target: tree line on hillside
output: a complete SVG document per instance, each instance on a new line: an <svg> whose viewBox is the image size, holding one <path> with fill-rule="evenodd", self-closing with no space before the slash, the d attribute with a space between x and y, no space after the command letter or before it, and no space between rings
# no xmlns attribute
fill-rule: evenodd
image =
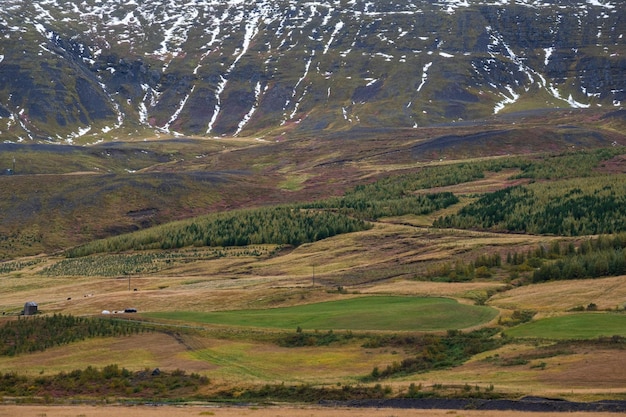
<svg viewBox="0 0 626 417"><path fill-rule="evenodd" d="M393 198L368 199L363 196L356 196L352 195L340 198L324 200L317 202L303 205L302 208L332 210L361 219L372 220L376 220L383 217L400 216L409 214L418 215L428 214L459 202L458 198L453 194L449 192L439 193L411 195Z"/></svg>
<svg viewBox="0 0 626 417"><path fill-rule="evenodd" d="M457 282L468 281L478 278L490 278L496 273L492 269L508 271L512 277L519 278L520 273L524 273L529 281L536 282L616 276L626 274L626 233L619 233L612 235L601 235L597 237L584 240L577 246L571 241L565 243L555 239L549 244L542 244L524 251L508 251L505 258L498 252L477 255L472 261L465 261L458 259L453 262L445 262L429 266L422 276L433 281Z"/></svg>
<svg viewBox="0 0 626 417"><path fill-rule="evenodd" d="M295 246L341 234L369 229L370 225L364 221L328 211L302 210L289 207L274 207L251 210L241 210L195 218L191 220L179 222L89 243L67 251L67 257L77 257L97 253L116 252L132 250L165 249L172 249L193 246L223 247L268 244L291 245Z"/></svg>
<svg viewBox="0 0 626 417"><path fill-rule="evenodd" d="M610 234L626 230L626 175L616 175L545 183L536 183L525 186L515 186L484 195L476 201L463 208L456 214L438 218L433 225L437 227L447 227L497 230L536 234L549 234L565 236L573 236L597 234Z"/></svg>
<svg viewBox="0 0 626 417"><path fill-rule="evenodd" d="M40 259L35 259L33 260L20 261L16 261L6 262L0 263L0 273L4 273L3 274L21 270L25 268L31 267L43 261Z"/></svg>
<svg viewBox="0 0 626 417"><path fill-rule="evenodd" d="M510 157L443 165L427 166L413 172L389 176L368 184L362 184L347 192L341 197L321 200L301 206L307 208L332 209L356 217L373 220L383 217L411 214L428 214L456 203L459 199L451 193L443 192L424 194L422 190L459 184L478 180L484 178L486 172L498 172L505 169L520 169L519 173L510 178L547 179L560 179L588 177L593 175L593 171L601 162L624 152L622 147L589 151L570 152L558 155L548 155L532 159L524 157ZM496 193L493 198L501 198Z"/></svg>
<svg viewBox="0 0 626 417"><path fill-rule="evenodd" d="M119 320L96 318L77 317L70 315L55 314L51 316L38 316L23 318L17 320L7 321L0 327L0 355L11 356L45 350L52 347L71 343L94 337L123 336L142 332L146 329L139 324Z"/></svg>
<svg viewBox="0 0 626 417"><path fill-rule="evenodd" d="M251 245L246 247L234 248L195 248L182 251L171 251L167 250L124 253L106 254L99 256L90 256L67 258L41 269L38 274L49 276L118 276L153 273L169 268L175 264L186 263L192 261L217 259L228 256L233 257L253 257L270 256L280 250L281 245Z"/></svg>

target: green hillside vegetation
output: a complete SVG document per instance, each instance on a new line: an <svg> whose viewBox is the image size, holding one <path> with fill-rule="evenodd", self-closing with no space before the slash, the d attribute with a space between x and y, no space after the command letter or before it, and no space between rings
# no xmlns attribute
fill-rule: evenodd
<svg viewBox="0 0 626 417"><path fill-rule="evenodd" d="M499 158L494 160L452 164L424 167L414 172L392 175L380 179L371 183L359 185L346 192L343 197L321 200L304 205L305 208L318 208L338 210L347 214L361 218L376 219L383 217L400 216L409 214L418 215L428 214L459 202L458 198L450 192L436 192L425 194L418 194L417 192L439 187L461 184L484 178L486 172L495 172L510 168L517 168L533 165L529 161L519 158Z"/></svg>
<svg viewBox="0 0 626 417"><path fill-rule="evenodd" d="M322 201L317 203L309 204L304 205L304 208L323 209L337 209L339 212L359 218L373 220L384 217L399 216L410 214L415 215L422 215L431 213L454 204L460 200L451 193L437 193L425 195L407 195L395 196L390 193L385 199L385 194L378 193L373 195L368 194L368 190L365 188L359 188L345 197ZM406 193L411 192L407 190Z"/></svg>
<svg viewBox="0 0 626 417"><path fill-rule="evenodd" d="M544 179L549 180L557 180L571 178L587 177L597 175L593 170L597 168L605 161L624 153L625 149L621 147L615 147L611 148L604 148L593 150L582 150L560 154L550 155L544 155L541 159L526 162L522 162L519 166L523 172L517 176L520 178L530 178L538 180Z"/></svg>
<svg viewBox="0 0 626 417"><path fill-rule="evenodd" d="M456 203L460 201L453 194L448 192L427 194L415 194L416 191L442 186L457 184L474 180L484 177L484 171L498 169L504 165L508 165L506 161L487 164L480 163L468 164L463 163L446 166L438 166L425 168L413 173L389 176L369 184L359 185L345 193L344 197L321 200L302 206L306 208L327 209L337 210L355 217L374 220L382 217L399 216L410 214L419 215L428 214Z"/></svg>
<svg viewBox="0 0 626 417"><path fill-rule="evenodd" d="M512 177L537 179L559 177L586 176L602 161L614 156L617 151L603 150L545 157L533 160L516 157L422 168L414 173L389 176L371 183L357 186L340 197L300 205L300 210L292 207L278 207L217 214L87 244L67 251L69 257L83 256L95 253L153 249L169 249L193 246L240 246L266 244L286 244L296 246L344 233L362 230L368 227L364 222L353 219L374 220L386 217L429 214L458 203L458 198L450 192L416 193L421 190L460 184L484 178L486 172L497 172L503 169L519 168L521 173ZM433 224L438 227L482 228L546 234L577 235L591 233L612 233L624 226L619 209L625 189L606 177L596 176L590 178L513 187L485 195L476 202L462 209L458 214L439 219Z"/></svg>
<svg viewBox="0 0 626 417"><path fill-rule="evenodd" d="M360 297L331 302L308 304L285 308L213 312L203 313L195 312L145 313L149 317L188 322L208 323L227 326L274 328L281 329L294 329L298 328L324 330L343 330L364 331L377 330L400 331L440 331L450 329L462 329L485 323L496 317L498 312L488 307L460 304L454 300L438 298L388 297Z"/></svg>
<svg viewBox="0 0 626 417"><path fill-rule="evenodd" d="M384 217L429 214L459 202L458 198L450 192L415 194L419 190L460 184L484 178L486 172L497 172L503 169L517 168L523 171L517 177L540 178L586 175L603 160L615 155L609 150L554 157L545 157L535 161L518 158L505 158L483 162L463 163L424 168L414 173L391 176L368 184L356 186L342 197L320 200L299 206L307 212L289 207L279 207L222 213L84 245L66 252L71 258L95 253L153 249L169 249L193 246L240 246L266 244L285 244L296 246L336 235L366 229L367 225L352 218L374 220ZM625 188L610 183L609 179L596 176L586 180L577 179L568 184L518 186L488 194L455 215L437 220L434 225L440 227L473 228L477 227L543 234L582 234L586 232L609 233L619 230L621 218L618 208L620 195L625 195ZM529 213L524 218L519 213L530 211L521 206L522 202L528 206L543 207L542 211ZM586 224L582 212L595 219L592 223ZM579 200L563 200L562 196L571 197L583 194ZM548 202L557 199L559 205L554 207ZM605 213L601 219L597 217L599 211ZM594 197L585 197L586 193L593 193ZM577 211L572 213L573 205Z"/></svg>
<svg viewBox="0 0 626 417"><path fill-rule="evenodd" d="M31 266L36 265L43 261L40 259L33 259L35 260L19 261L12 261L0 263L0 273L4 273L4 274L15 271L18 271Z"/></svg>
<svg viewBox="0 0 626 417"><path fill-rule="evenodd" d="M440 218L433 225L437 227L473 228L537 234L549 234L565 236L576 236L596 234L609 234L626 230L626 214L623 209L626 199L626 175L615 175L536 183L525 186L516 186L484 195L475 202L463 208L456 214Z"/></svg>

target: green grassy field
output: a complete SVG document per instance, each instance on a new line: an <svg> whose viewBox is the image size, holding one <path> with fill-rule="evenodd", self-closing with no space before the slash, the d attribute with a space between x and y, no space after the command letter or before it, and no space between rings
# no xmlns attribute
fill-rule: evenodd
<svg viewBox="0 0 626 417"><path fill-rule="evenodd" d="M518 326L507 331L506 334L513 337L528 338L565 339L590 339L602 336L626 336L626 314L590 313L579 313L562 316L546 318Z"/></svg>
<svg viewBox="0 0 626 417"><path fill-rule="evenodd" d="M321 330L356 330L360 331L375 330L402 331L438 331L452 329L462 329L485 323L497 316L497 310L487 307L461 304L452 299L390 296L368 296L336 301L311 304L290 307L259 310L244 310L217 312L183 312L147 313L148 317L189 322L197 322L221 325L285 329L294 329L298 328Z"/></svg>

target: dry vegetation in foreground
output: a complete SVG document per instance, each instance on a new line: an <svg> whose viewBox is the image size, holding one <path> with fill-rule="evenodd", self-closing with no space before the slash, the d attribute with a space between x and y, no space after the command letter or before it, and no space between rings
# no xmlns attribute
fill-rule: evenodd
<svg viewBox="0 0 626 417"><path fill-rule="evenodd" d="M426 410L379 408L374 409L352 408L331 408L287 405L242 407L194 406L167 406L163 407L147 406L72 406L0 405L0 417L30 417L34 416L47 417L64 417L72 415L88 417L108 417L113 414L122 415L126 417L183 417L200 416L233 417L320 417L332 415L334 417L486 417L527 417L529 412L470 410ZM581 412L566 413L568 417L616 417L619 413L597 412L589 413ZM564 414L560 412L533 412L531 417L558 417Z"/></svg>

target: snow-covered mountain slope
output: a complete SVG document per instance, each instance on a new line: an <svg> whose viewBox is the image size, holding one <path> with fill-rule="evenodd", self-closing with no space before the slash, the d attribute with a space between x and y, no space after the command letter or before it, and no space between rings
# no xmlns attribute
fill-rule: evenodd
<svg viewBox="0 0 626 417"><path fill-rule="evenodd" d="M621 107L626 98L626 10L621 0L375 0L129 0L2 0L0 11L0 141L40 140L83 143L126 137L151 131L212 136L233 135L275 135L288 129L306 132L355 127L412 127L491 116L495 113L550 107Z"/></svg>

